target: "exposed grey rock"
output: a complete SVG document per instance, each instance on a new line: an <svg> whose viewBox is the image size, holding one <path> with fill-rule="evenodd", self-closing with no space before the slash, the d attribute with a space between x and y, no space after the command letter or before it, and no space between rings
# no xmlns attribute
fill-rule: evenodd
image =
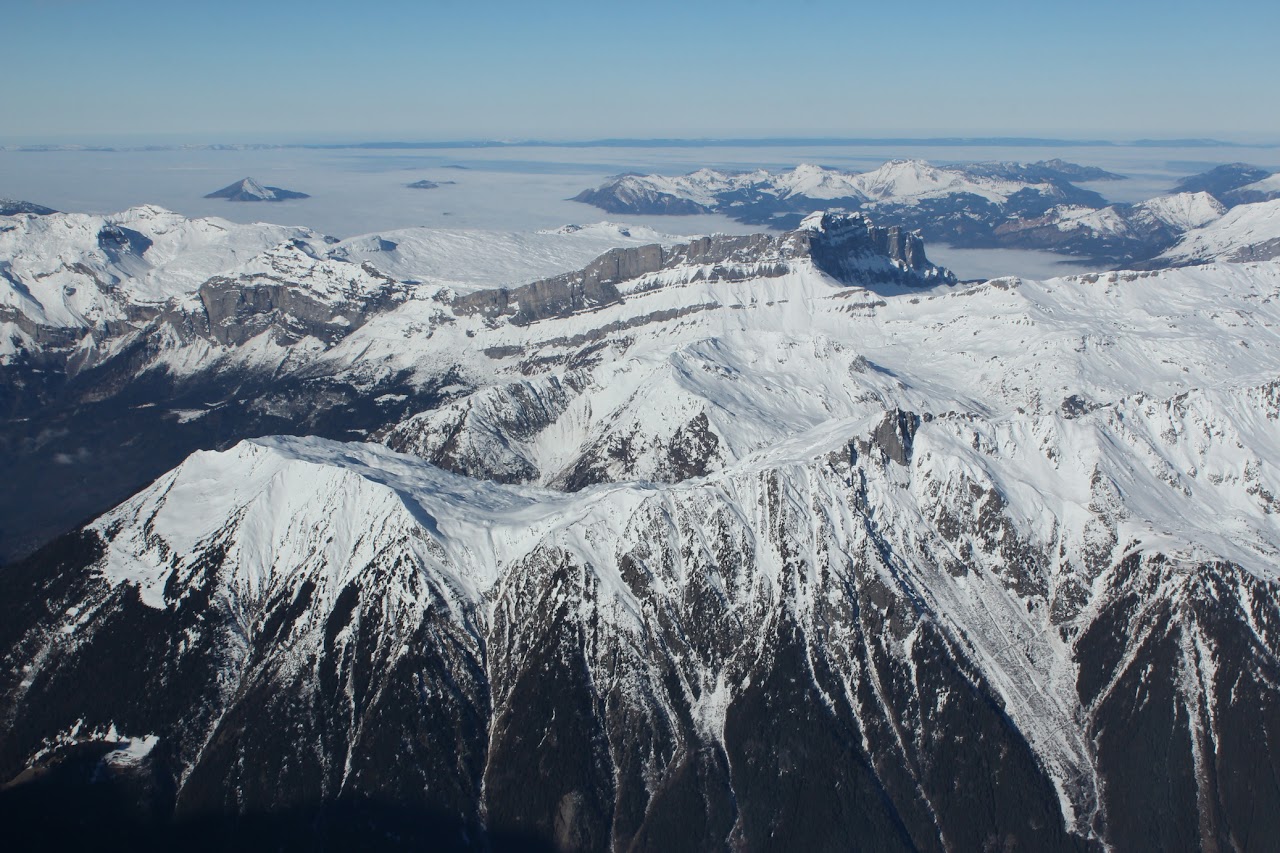
<svg viewBox="0 0 1280 853"><path fill-rule="evenodd" d="M697 275L712 280L739 280L786 275L790 270L789 262L810 257L818 268L840 281L862 285L897 284L918 286L956 281L952 273L927 261L922 236L896 226L880 228L860 214L827 213L814 217L808 227L778 235L713 235L670 247L655 245L610 250L584 269L513 288L478 291L455 298L452 306L459 314L479 314L494 318L508 317L515 326L553 317L561 317L621 300L617 285L649 274L684 266L710 267Z"/></svg>
<svg viewBox="0 0 1280 853"><path fill-rule="evenodd" d="M888 458L899 465L906 466L911 461L914 437L920 423L920 417L914 413L896 409L886 413L885 417L872 433L871 440Z"/></svg>

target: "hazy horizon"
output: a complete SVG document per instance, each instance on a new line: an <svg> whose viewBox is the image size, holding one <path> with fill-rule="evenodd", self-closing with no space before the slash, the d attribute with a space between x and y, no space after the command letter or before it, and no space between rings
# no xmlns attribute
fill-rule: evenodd
<svg viewBox="0 0 1280 853"><path fill-rule="evenodd" d="M1089 147L1140 148L1161 147L1193 149L1215 147L1280 148L1280 135L1246 134L1207 136L1172 134L1129 138L1083 133L1068 135L1002 133L977 135L939 131L925 135L915 133L886 131L855 136L763 135L750 136L592 137L498 137L418 138L388 134L367 134L359 137L340 134L300 134L280 135L247 133L236 137L218 138L200 134L161 134L139 133L95 134L60 137L0 135L0 150L75 148L94 148L132 150L148 148L346 148L424 149L477 148L592 148L643 147L666 148L701 148L721 146L765 147L779 144L802 148L827 147L866 147L889 144L921 145L943 147L962 143L995 148L1014 147Z"/></svg>
<svg viewBox="0 0 1280 853"><path fill-rule="evenodd" d="M1056 157L1126 175L1126 180L1087 185L1114 202L1138 202L1168 192L1178 179L1226 161L1245 160L1280 171L1280 151L1273 147L1244 148L1087 146L1071 147L1020 147L1012 145L914 146L888 144L867 146L505 147L406 149L310 148L182 149L115 151L66 150L46 152L0 151L0 193L62 210L106 214L139 204L157 204L188 216L217 216L241 222L264 221L308 227L341 238L408 227L524 231L609 220L649 226L667 234L744 233L761 230L721 215L685 216L614 215L568 199L616 174L627 172L682 174L704 167L734 170L791 168L806 161L850 171L869 171L890 158L917 157L941 163L992 160L1041 160ZM1014 273L1032 278L1061 274L1080 259L1024 250L955 250L930 241L930 256L953 267L963 278ZM246 176L265 184L308 193L312 198L269 204L238 204L203 196ZM435 190L411 190L405 185L423 178L443 183Z"/></svg>

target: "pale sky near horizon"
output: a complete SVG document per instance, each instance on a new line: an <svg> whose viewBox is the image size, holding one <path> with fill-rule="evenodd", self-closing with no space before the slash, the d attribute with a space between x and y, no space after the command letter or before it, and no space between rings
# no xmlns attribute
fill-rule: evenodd
<svg viewBox="0 0 1280 853"><path fill-rule="evenodd" d="M88 142L122 136L213 142L406 139L915 135L1041 135L1110 138L1197 136L1280 140L1280 61L1273 41L1280 28L1280 3L1082 0L1070 4L981 0L973 2L856 3L821 0L706 2L516 2L296 0L181 2L150 0L0 0L5 67L0 93L0 142Z"/></svg>

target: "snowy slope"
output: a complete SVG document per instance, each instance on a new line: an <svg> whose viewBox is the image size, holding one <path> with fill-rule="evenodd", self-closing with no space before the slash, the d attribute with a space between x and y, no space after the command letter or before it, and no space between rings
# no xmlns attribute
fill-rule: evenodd
<svg viewBox="0 0 1280 853"><path fill-rule="evenodd" d="M519 284L579 268L609 249L624 246L677 242L680 238L647 228L603 222L582 226L568 226L553 230L512 233L416 228L350 238L334 246L333 256L358 262L368 262L393 277L447 286L460 294L483 287Z"/></svg>
<svg viewBox="0 0 1280 853"><path fill-rule="evenodd" d="M1029 187L1048 189L1040 184L977 172L964 166L940 167L918 160L890 160L875 170L857 174L806 163L786 171L725 172L709 169L702 169L683 176L641 175L622 176L609 184L614 207L651 203L663 198L682 200L705 210L713 210L723 205L726 196L747 191L780 199L804 199L822 201L841 199L856 202L885 202L908 203L924 198L938 198L961 193L972 194L997 203L1004 203L1011 194ZM579 199L596 203L594 196Z"/></svg>
<svg viewBox="0 0 1280 853"><path fill-rule="evenodd" d="M983 176L972 176L963 168L936 167L920 160L894 160L886 163L877 169L857 176L853 183L871 200L898 202L963 193L976 195L997 203L1004 203L1012 193L1028 187L1027 183Z"/></svg>
<svg viewBox="0 0 1280 853"><path fill-rule="evenodd" d="M1244 185L1233 190L1232 197L1250 201L1270 200L1280 196L1280 173L1275 173L1258 181Z"/></svg>
<svg viewBox="0 0 1280 853"><path fill-rule="evenodd" d="M451 815L468 842L508 833L568 847L768 846L772 837L817 850L859 839L875 849L980 849L994 838L1012 849L1179 848L1268 829L1271 755L1243 732L1272 731L1280 648L1276 587L1280 507L1280 265L1270 262L952 285L902 232L820 215L786 236L713 239L609 253L571 276L460 296L437 284L411 287L303 241L250 259L223 277L238 305L301 282L336 303L400 293L332 340L236 344L182 335L183 324L163 320L149 355L176 377L198 377L235 358L234 388L217 403L303 413L330 398L380 413L374 443L277 436L193 455L10 580L1 601L42 601L6 612L12 647L0 672L0 769L15 774L58 757L58 745L159 739L137 765L172 790L179 815L368 796ZM256 364L280 391L241 391ZM106 685L90 703L75 700L86 671ZM1248 797L1220 778L1245 772Z"/></svg>
<svg viewBox="0 0 1280 853"><path fill-rule="evenodd" d="M1097 208L1066 205L1051 208L1042 219L1018 224L1014 227L1025 228L1049 225L1063 231L1079 231L1097 238L1117 237L1140 240L1148 238L1152 232L1162 230L1178 234L1203 226L1219 218L1227 208L1206 192L1162 196L1134 205L1112 206Z"/></svg>
<svg viewBox="0 0 1280 853"><path fill-rule="evenodd" d="M44 216L20 215L6 219L0 231L0 309L7 308L40 325L59 327L90 327L107 320L126 319L131 306L150 306L193 292L200 283L287 239L319 239L305 229L262 224L242 225L219 219L189 219L155 206L143 206L107 216L64 213Z"/></svg>
<svg viewBox="0 0 1280 853"><path fill-rule="evenodd" d="M620 482L572 493L478 482L376 446L303 439L266 439L196 456L90 527L106 548L93 567L103 583L50 628L91 648L100 625L137 588L144 607L180 616L189 600L212 600L210 613L243 627L244 639L229 645L204 631L191 636L187 649L222 648L219 680L311 691L313 655L343 654L390 673L418 656L415 627L443 617L459 634L484 636L495 706L475 744L498 769L513 760L498 746L520 727L507 716L534 713L519 692L521 673L550 666L531 650L579 624L594 637L582 660L596 699L628 710L603 724L611 772L669 779L683 749L710 749L744 761L734 728L760 682L796 677L866 734L865 748L885 781L933 739L982 722L969 691L994 696L1034 755L1026 788L1044 785L1064 824L1087 836L1137 805L1107 793L1125 783L1094 745L1099 729L1120 724L1110 698L1081 692L1091 647L1070 640L1113 629L1106 614L1144 582L1148 609L1193 599L1204 567L1228 560L1246 571L1227 580L1258 624L1276 615L1258 586L1274 580L1280 533L1274 519L1280 410L1272 347L1257 353L1259 374L1224 368L1213 377L1153 363L1178 339L1193 370L1220 363L1221 314L1174 333L1169 317L1194 320L1200 300L1259 308L1233 332L1263 343L1277 287L1275 269L1247 269L1212 290L1201 270L1142 278L992 284L933 296L887 295L883 305L843 313L821 283L785 279L757 294L775 305L745 310L750 334L716 322L710 340L693 330L630 352L588 396L594 413L629 370L652 376L642 396L667 403L644 420L645 435L662 436L662 419L687 417L681 398L726 409L714 426L731 451L723 468L676 483ZM960 371L1019 379L1012 351L1046 352L1009 333L1028 320L1025 334L1048 342L1068 388L1090 390L1091 401L1020 412L1027 390L975 382L960 401L948 385ZM150 727L182 749L192 773L217 759L222 723ZM1088 302L1119 325L1150 318L1130 336L1153 349L1108 354L1105 327L1062 341ZM629 770L629 738L665 716L691 719L674 754L659 751ZM892 340L913 325L946 329L936 366L910 369ZM1216 691L1233 677L1202 668L1195 683L1175 674L1177 701L1234 713ZM925 762L913 771L942 834L963 836L968 820L950 811ZM1185 628L1207 655L1225 654L1225 638L1188 616ZM1118 673L1152 668L1139 633L1116 665ZM939 687L939 656L963 661L968 687ZM791 646L776 633L787 624L802 632L802 669L781 669ZM864 344L853 353L829 339L838 312ZM34 658L30 684L69 654L57 646ZM500 785L482 795L493 821L505 807ZM957 768L949 777L966 791L980 779ZM864 314L878 315L882 341L869 336ZM1275 654L1274 640L1259 626L1253 642ZM227 784L251 797L251 780L233 775ZM911 401L921 416L904 416L894 401ZM736 774L730 783L749 802L751 789ZM911 815L913 799L899 793L896 807ZM972 368L961 345L983 351ZM669 665L676 688L657 677ZM1017 838L1038 830L1005 826ZM964 318L985 333L965 335Z"/></svg>
<svg viewBox="0 0 1280 853"><path fill-rule="evenodd" d="M1148 258L1171 245L1186 232L1213 222L1226 211L1226 207L1206 191L1162 196L1139 203L1096 207L1074 204L1055 205L1040 216L1015 218L998 226L995 233L1003 237L1074 254L1123 259L1139 259Z"/></svg>
<svg viewBox="0 0 1280 853"><path fill-rule="evenodd" d="M402 279L426 286L430 293L445 285L457 292L519 283L575 269L614 246L669 243L677 239L645 229L605 223L526 234L416 229L352 238L337 244L306 229L258 223L243 225L216 218L193 219L153 206L143 206L107 216L77 214L21 215L7 218L0 230L0 360L12 360L20 350L30 353L54 347L78 347L81 351L96 350L102 340L142 326L171 305L197 311L200 286L214 279L287 281L323 300L351 290L352 282L370 277L360 266L371 265L376 277Z"/></svg>
<svg viewBox="0 0 1280 853"><path fill-rule="evenodd" d="M1135 210L1145 213L1154 219L1181 231L1186 231L1204 226L1222 216L1226 208L1206 191L1195 193L1182 193L1157 197L1134 206Z"/></svg>
<svg viewBox="0 0 1280 853"><path fill-rule="evenodd" d="M1233 208L1219 219L1187 233L1178 244L1164 252L1157 260L1173 265L1201 263L1214 260L1233 261L1266 260L1280 255L1280 200L1241 205Z"/></svg>
<svg viewBox="0 0 1280 853"><path fill-rule="evenodd" d="M542 482L557 483L584 465L606 479L632 476L665 479L673 442L691 441L692 422L702 415L716 450L703 460L714 468L837 416L855 416L891 404L915 411L1053 412L1072 394L1105 403L1141 392L1165 396L1187 387L1215 386L1224 374L1262 383L1280 366L1280 354L1264 333L1245 348L1220 334L1224 328L1263 330L1280 321L1265 300L1280 280L1271 265L1213 270L1060 279L1042 284L1005 280L969 288L893 298L862 289L835 288L823 274L803 267L781 278L741 283L672 281L661 287L634 286L627 301L557 325L489 329L471 319L432 327L432 339L448 357L401 351L395 330L422 311L412 303L354 334L323 358L333 365L360 351L363 370L428 376L448 368L467 387L486 390L410 420L390 433L394 446L418 449L433 460L446 450L485 462L472 473L504 477L504 460ZM544 385L530 365L572 363L578 350L590 351L590 375L560 375L554 387ZM520 414L536 399L539 418L506 428L515 399ZM1196 349L1184 352L1178 342L1186 335L1196 335ZM683 311L678 324L644 322ZM622 452L631 443L648 448L647 452Z"/></svg>

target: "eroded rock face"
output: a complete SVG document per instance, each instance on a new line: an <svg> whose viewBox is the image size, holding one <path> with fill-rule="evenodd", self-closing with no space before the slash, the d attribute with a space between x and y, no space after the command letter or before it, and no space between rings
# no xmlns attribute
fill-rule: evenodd
<svg viewBox="0 0 1280 853"><path fill-rule="evenodd" d="M98 783L140 805L132 818L170 844L216 813L229 837L250 837L263 825L307 839L361 832L391 847L433 842L468 850L520 840L559 849L740 847L841 849L853 842L883 849L1148 849L1154 825L1163 844L1191 848L1269 829L1280 795L1251 733L1277 725L1280 624L1275 585L1229 563L1184 563L1143 547L1114 547L1099 569L1020 524L1010 496L988 480L953 479L938 440L973 423L949 418L917 424L906 462L895 458L909 414L897 410L854 440L875 451L719 474L698 485L621 487L541 507L528 492L493 486L465 498L473 483L381 449L308 440L276 441L194 459L163 483L3 577L5 665L0 683L0 774L12 779L44 743L39 765L73 791L74 761L103 766ZM186 531L188 503L230 477L237 485L223 514ZM1073 615L1054 614L1051 590L1079 573L1091 600ZM1101 519L1121 508L1099 482L1094 510ZM1153 767L1169 785L1152 790Z"/></svg>
<svg viewBox="0 0 1280 853"><path fill-rule="evenodd" d="M885 413L884 417L868 438L855 440L854 445L860 453L866 454L876 450L885 458L901 466L906 466L910 464L915 434L921 422L920 415L896 409Z"/></svg>
<svg viewBox="0 0 1280 853"><path fill-rule="evenodd" d="M822 214L808 219L799 230L778 235L711 236L670 247L656 245L611 250L582 270L514 288L478 291L454 299L454 309L462 314L478 314L493 318L506 317L517 326L555 317L561 317L621 300L618 285L664 270L693 267L709 268L698 274L710 280L744 280L785 275L793 269L789 262L810 258L817 267L842 283L919 285L955 282L953 274L928 262L920 235L896 226L879 227L860 215Z"/></svg>

